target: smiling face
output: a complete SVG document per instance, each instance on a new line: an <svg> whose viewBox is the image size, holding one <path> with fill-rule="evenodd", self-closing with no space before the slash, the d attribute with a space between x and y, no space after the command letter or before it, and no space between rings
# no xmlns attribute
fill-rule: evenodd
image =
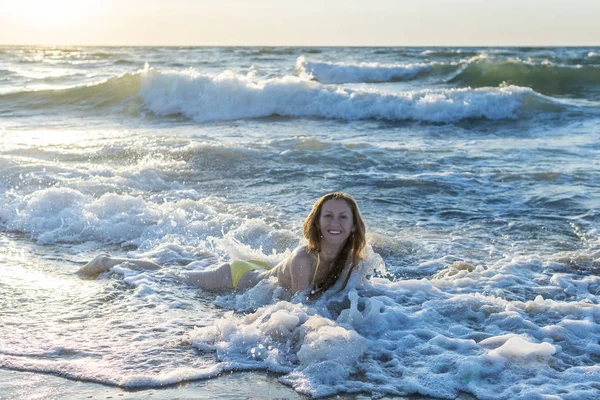
<svg viewBox="0 0 600 400"><path fill-rule="evenodd" d="M355 228L353 222L353 216L351 208L345 200L339 199L330 199L325 202L321 209L319 220L319 227L323 242L324 241L332 245L340 245L354 232Z"/></svg>

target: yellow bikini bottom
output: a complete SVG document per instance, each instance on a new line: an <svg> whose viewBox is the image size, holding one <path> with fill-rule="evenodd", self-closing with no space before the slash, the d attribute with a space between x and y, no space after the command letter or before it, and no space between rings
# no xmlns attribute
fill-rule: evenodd
<svg viewBox="0 0 600 400"><path fill-rule="evenodd" d="M240 260L236 260L230 263L230 267L233 286L233 288L236 288L242 276L247 272L251 270L261 269L268 270L272 269L272 266L265 262L251 259L246 261Z"/></svg>

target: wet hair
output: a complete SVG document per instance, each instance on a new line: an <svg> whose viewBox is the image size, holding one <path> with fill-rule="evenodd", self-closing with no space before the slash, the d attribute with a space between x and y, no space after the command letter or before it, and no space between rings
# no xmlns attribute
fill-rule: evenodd
<svg viewBox="0 0 600 400"><path fill-rule="evenodd" d="M357 204L353 197L343 192L335 192L324 195L316 201L310 213L306 219L303 226L303 233L308 242L307 247L308 252L319 253L321 250L321 234L319 226L319 221L323 205L329 200L344 200L350 208L352 213L354 231L346 241L333 263L333 267L317 291L312 293L311 297L328 289L336 283L346 264L349 256L352 256L352 264L342 287L340 291L345 288L352 272L358 264L362 257L362 253L366 243L366 229Z"/></svg>

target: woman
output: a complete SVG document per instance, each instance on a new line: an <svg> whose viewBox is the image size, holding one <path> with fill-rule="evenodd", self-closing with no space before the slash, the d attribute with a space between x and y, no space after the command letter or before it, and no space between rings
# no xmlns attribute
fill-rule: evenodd
<svg viewBox="0 0 600 400"><path fill-rule="evenodd" d="M313 296L320 294L335 284L344 269L349 267L341 290L345 288L351 274L360 261L365 244L365 226L356 202L350 195L338 192L325 195L317 200L303 226L303 232L308 244L299 247L285 260L272 269L267 263L254 260L242 261L234 261L230 264L225 264L215 269L195 272L185 272L183 278L185 282L206 289L244 289L254 286L262 279L272 276L277 277L280 284L294 292L300 292L310 288ZM93 277L108 270L117 264L126 263L134 269L157 269L161 267L151 261L122 259L99 255L78 271L79 277Z"/></svg>

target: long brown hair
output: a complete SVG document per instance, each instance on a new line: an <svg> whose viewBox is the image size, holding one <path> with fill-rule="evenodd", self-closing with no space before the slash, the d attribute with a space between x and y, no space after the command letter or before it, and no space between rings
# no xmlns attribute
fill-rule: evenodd
<svg viewBox="0 0 600 400"><path fill-rule="evenodd" d="M348 205L352 212L354 231L346 241L344 245L334 261L332 268L318 291L319 293L325 291L335 284L346 264L349 256L352 255L352 264L344 283L340 291L345 288L352 272L359 262L362 257L362 252L366 244L366 240L365 236L366 230L365 225L356 202L352 196L342 192L335 192L324 195L316 201L310 213L306 219L303 226L303 232L304 236L308 241L307 248L309 252L318 253L321 251L321 234L319 226L319 220L324 203L329 200L344 200Z"/></svg>

